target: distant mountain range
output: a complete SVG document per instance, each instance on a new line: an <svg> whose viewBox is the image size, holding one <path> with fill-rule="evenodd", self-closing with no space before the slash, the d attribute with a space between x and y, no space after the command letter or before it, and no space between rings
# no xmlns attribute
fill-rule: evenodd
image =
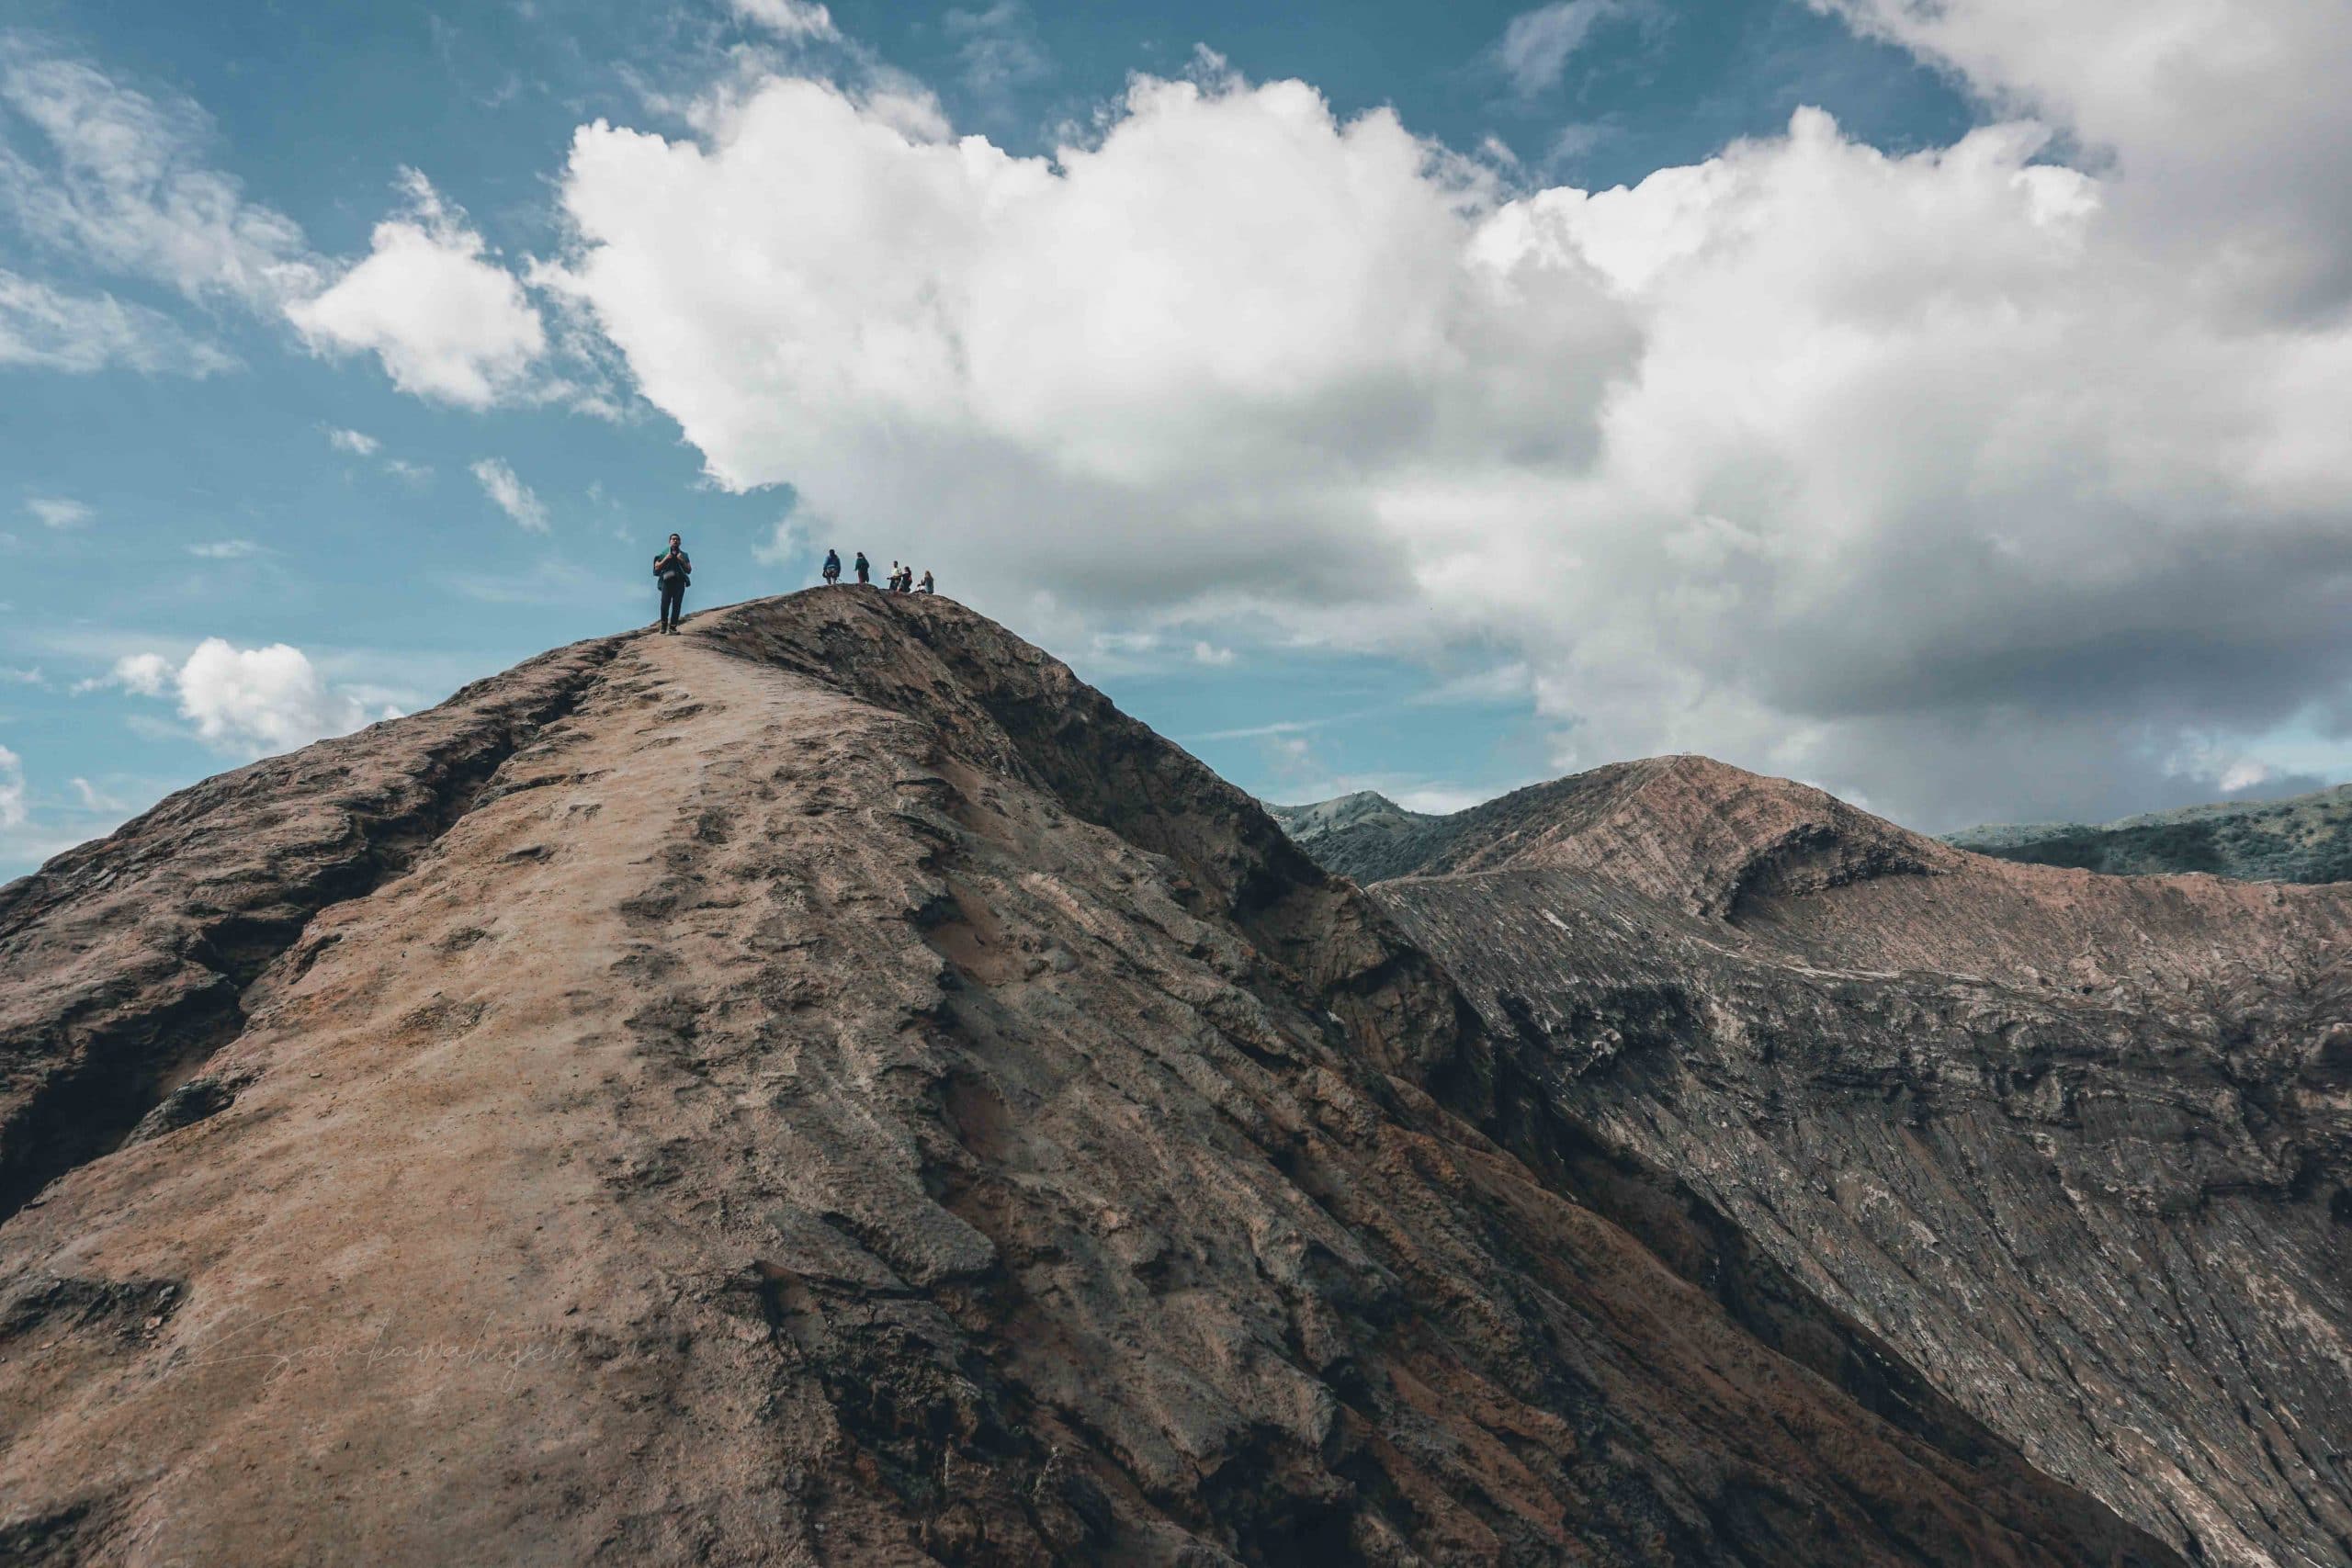
<svg viewBox="0 0 2352 1568"><path fill-rule="evenodd" d="M2206 805L2136 816L2102 825L2047 823L1978 826L1945 836L1945 843L2011 861L2130 874L2204 872L2239 879L2308 884L2352 881L2352 784L2282 800Z"/></svg>
<svg viewBox="0 0 2352 1568"><path fill-rule="evenodd" d="M2104 824L2053 822L1976 826L1942 837L1943 843L2000 859L2118 874L2206 873L2241 880L2319 884L2352 881L2352 784L2288 799L2204 805L2136 816ZM1268 806L1268 810L1300 846L1327 868L1367 885L1424 871L1466 834L1475 835L1548 798L1558 784L1534 786L1449 816L1417 813L1369 790L1303 806Z"/></svg>
<svg viewBox="0 0 2352 1568"><path fill-rule="evenodd" d="M1363 791L1302 807L1267 804L1266 809L1301 848L1328 870L1349 876L1364 885L1404 874L1421 864L1456 833L1466 812L1442 816L1413 812L1374 792Z"/></svg>

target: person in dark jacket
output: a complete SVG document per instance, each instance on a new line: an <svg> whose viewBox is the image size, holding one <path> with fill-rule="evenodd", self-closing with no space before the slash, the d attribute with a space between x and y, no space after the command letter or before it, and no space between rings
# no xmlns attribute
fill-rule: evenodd
<svg viewBox="0 0 2352 1568"><path fill-rule="evenodd" d="M916 592L924 594L935 594L935 584L933 573L927 569L922 573Z"/></svg>
<svg viewBox="0 0 2352 1568"><path fill-rule="evenodd" d="M854 568L859 584L870 584L870 566L862 550L855 554Z"/></svg>
<svg viewBox="0 0 2352 1568"><path fill-rule="evenodd" d="M680 536L674 533L669 536L667 550L654 558L653 570L661 592L659 631L674 635L682 612L683 595L690 581L691 565L689 557L683 549Z"/></svg>
<svg viewBox="0 0 2352 1568"><path fill-rule="evenodd" d="M823 564L821 575L827 586L836 585L842 571L842 563L837 550L829 548Z"/></svg>

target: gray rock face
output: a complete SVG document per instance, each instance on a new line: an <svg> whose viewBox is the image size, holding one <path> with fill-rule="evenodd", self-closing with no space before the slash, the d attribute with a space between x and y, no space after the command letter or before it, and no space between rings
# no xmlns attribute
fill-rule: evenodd
<svg viewBox="0 0 2352 1568"><path fill-rule="evenodd" d="M1592 1135L1585 1169L1618 1157L1672 1171L1732 1228L2046 1470L2205 1561L2279 1566L2352 1562L2352 1273L2344 1246L2352 1212L2352 889L2255 886L2200 877L2115 878L1987 860L1910 835L1812 790L1692 759L1664 759L1580 776L1482 808L1416 874L1377 885L1374 897L1463 982L1482 1015L1545 1065L1520 1091Z"/></svg>
<svg viewBox="0 0 2352 1568"><path fill-rule="evenodd" d="M1496 1034L1371 900L1317 872L1251 804L1018 639L951 604L839 589L696 616L685 636L583 644L467 692L449 705L204 784L0 895L1 1151L23 1201L0 1230L0 1558L55 1562L1880 1562L2176 1564L2173 1550L2040 1472L1668 1178L1596 1144L1535 1087L1552 1060Z"/></svg>
<svg viewBox="0 0 2352 1568"><path fill-rule="evenodd" d="M2352 785L2278 800L2214 804L2133 817L2100 826L2066 823L1982 826L1946 836L1947 843L1999 858L2126 874L2203 872L2244 879L2317 884L2352 881Z"/></svg>

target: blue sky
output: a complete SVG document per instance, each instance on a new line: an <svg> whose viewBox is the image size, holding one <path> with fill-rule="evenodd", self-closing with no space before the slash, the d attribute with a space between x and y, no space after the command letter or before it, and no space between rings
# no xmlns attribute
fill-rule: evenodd
<svg viewBox="0 0 2352 1568"><path fill-rule="evenodd" d="M2278 579L2253 572L2215 625L2188 608L2202 527L2260 528L2259 559L2304 584L2289 622L2342 608L2338 474L2294 445L2339 392L2324 254L2306 283L2241 282L2214 311L2218 342L2303 286L2324 308L2292 318L2319 410L2181 414L2286 457L2193 477L2214 499L2195 517L2049 462L1937 474L1898 491L1799 446L1845 436L1773 428L1771 385L1812 387L1852 321L1709 370L1679 346L1910 288L1941 262L1854 245L1792 264L1755 234L1858 231L1887 247L1939 221L2112 224L2115 272L2261 220L2220 204L2202 237L2127 231L2136 122L2001 31L1927 33L1903 6L1575 0L1544 6L911 6L734 0L668 6L548 0L434 9L20 1L9 10L1 147L0 442L0 522L21 564L0 632L0 735L23 789L0 800L0 871L15 872L220 767L447 693L551 645L650 619L644 558L674 528L698 560L693 607L803 586L825 543L916 558L1247 788L1283 799L1369 786L1442 807L1637 750L1695 749L1815 780L1932 828L1980 817L2097 814L2346 776L2341 641L2262 624ZM1069 288L1093 339L1036 345L996 315L956 323L958 344L1012 341L993 381L910 389L870 358L910 300L986 296L1008 267ZM1934 385L1859 376L1822 410L1916 411L1887 451L2015 450L1996 419L1947 431L1937 411L2030 395L1975 385L1946 344L1906 336L1886 360L1940 366ZM2060 261L1889 302L1871 324L1983 295L2109 348L2129 335ZM1195 362L1132 322L1137 277L1227 268L1258 313L1183 324L1226 347ZM1690 399L1643 413L1672 372L1755 406L1755 425L1657 495L1621 474L1690 444ZM710 175L708 237L801 313L728 316L662 189ZM1294 313L1271 283L1293 256L1362 283L1362 297L1285 355L1257 351ZM2165 558L2075 580L2007 522L2025 494L2052 496L2053 558L2164 536ZM1973 582L2013 617L1991 643L1902 600ZM1509 243L1515 272L1470 309L1443 277ZM1095 257L1084 240L1149 196L1169 220ZM1833 555L1758 574L1824 545L1803 529L1870 482ZM1300 150L1306 203L1276 188L1248 138ZM913 255L921 287L868 298L839 284ZM891 491L871 456L911 442L928 495ZM1008 155L966 191L946 170L958 135ZM2043 130L1971 165L1946 151L2031 116ZM1427 305L1431 345L1398 358L1380 339ZM1816 605L1819 583L1863 559L1848 589L1870 615ZM2079 441L2116 451L2125 407ZM2015 192L2016 212L1970 218L1986 191ZM1135 96L1136 77L1186 85L1187 98ZM1090 177L1045 161L1069 144L1092 156ZM1809 106L1835 119L1808 142L1792 118ZM820 213L778 236L762 209ZM776 386L819 412L778 422ZM1831 306L1806 290L1851 265ZM2150 376L2222 355L2202 343ZM1148 446L1162 412L1182 451ZM1735 274L1689 270L1742 247ZM1641 187L1606 210L1580 192Z"/></svg>

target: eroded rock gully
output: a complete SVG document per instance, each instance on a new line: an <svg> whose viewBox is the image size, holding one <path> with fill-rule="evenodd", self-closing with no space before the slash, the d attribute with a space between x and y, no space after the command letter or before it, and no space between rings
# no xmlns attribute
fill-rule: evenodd
<svg viewBox="0 0 2352 1568"><path fill-rule="evenodd" d="M1524 1095L1583 1134L1568 1152L1592 1201L1639 1229L1641 1213L1683 1207L1786 1269L1804 1292L1878 1335L1902 1364L2056 1475L2204 1561L2287 1568L2352 1562L2352 1273L2345 1259L2352 1172L2352 887L2268 887L2197 877L2117 878L1993 862L1915 837L1812 790L1685 757L1618 766L1516 795L1419 831L1413 874L1375 885L1374 898L1456 976L1491 1025L1520 1038ZM1615 1161L1676 1178L1677 1194L1634 1179L1612 1207L1606 1174ZM1706 1279L1703 1248L1683 1270Z"/></svg>
<svg viewBox="0 0 2352 1568"><path fill-rule="evenodd" d="M95 1562L2177 1562L2171 1548L2030 1466L1668 1177L1590 1139L1552 1103L1549 1057L1495 1032L1373 901L1317 872L1253 806L1015 637L953 604L840 589L701 615L683 637L583 645L471 690L445 709L213 782L9 890L5 974L12 1086L110 1071L86 1019L143 1007L130 1075L95 1133L35 1120L51 1179L0 1233L0 1542L17 1558ZM187 1054L167 1000L228 984L237 1014L185 1104L154 1066ZM252 976L206 957L213 909L264 912ZM373 862L367 817L420 823L390 875L316 870ZM92 1001L42 1003L44 977L75 964ZM137 926L101 900L138 877Z"/></svg>

